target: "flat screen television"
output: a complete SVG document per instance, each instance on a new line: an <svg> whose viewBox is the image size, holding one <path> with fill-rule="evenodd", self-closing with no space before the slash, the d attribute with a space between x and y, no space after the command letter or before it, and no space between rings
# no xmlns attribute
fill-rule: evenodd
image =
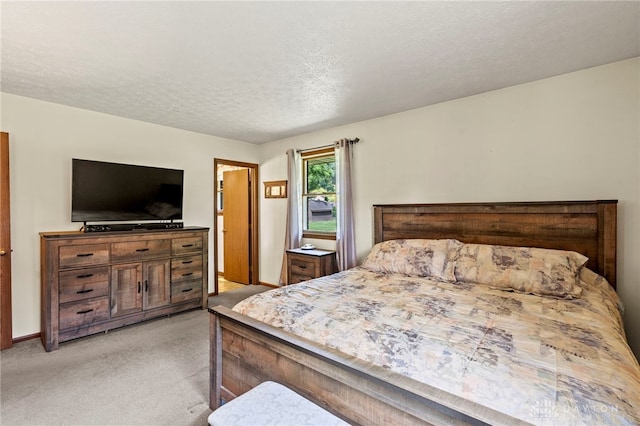
<svg viewBox="0 0 640 426"><path fill-rule="evenodd" d="M114 163L79 159L72 159L72 200L71 214L73 222L134 221L169 221L182 219L183 191L183 170Z"/></svg>

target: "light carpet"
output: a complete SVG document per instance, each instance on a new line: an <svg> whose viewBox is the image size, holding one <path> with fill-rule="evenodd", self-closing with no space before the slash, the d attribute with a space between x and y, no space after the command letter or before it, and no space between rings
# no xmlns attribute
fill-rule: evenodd
<svg viewBox="0 0 640 426"><path fill-rule="evenodd" d="M205 310L195 310L122 328L60 344L58 351L46 353L38 338L18 343L13 348L0 352L0 424L5 425L206 425L209 413L209 313ZM243 289L227 292L210 299L210 304L231 306L251 294L270 289L263 286L248 286Z"/></svg>

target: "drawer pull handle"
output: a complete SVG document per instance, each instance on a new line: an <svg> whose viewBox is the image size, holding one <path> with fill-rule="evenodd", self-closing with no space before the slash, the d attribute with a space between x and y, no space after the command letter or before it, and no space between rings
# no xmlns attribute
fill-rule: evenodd
<svg viewBox="0 0 640 426"><path fill-rule="evenodd" d="M76 255L78 256L76 257L89 257L94 255L94 253L81 253Z"/></svg>
<svg viewBox="0 0 640 426"><path fill-rule="evenodd" d="M187 289L183 289L182 292L189 292L193 290L193 288L189 288Z"/></svg>
<svg viewBox="0 0 640 426"><path fill-rule="evenodd" d="M145 280L145 292L148 292L148 280Z"/></svg>
<svg viewBox="0 0 640 426"><path fill-rule="evenodd" d="M94 309L86 309L88 310L83 310L76 313L78 314L84 314L94 311Z"/></svg>
<svg viewBox="0 0 640 426"><path fill-rule="evenodd" d="M195 245L193 244L183 244L182 247L185 248L192 247Z"/></svg>
<svg viewBox="0 0 640 426"><path fill-rule="evenodd" d="M193 272L188 272L190 273L183 273L182 276L184 276L184 277L193 275Z"/></svg>
<svg viewBox="0 0 640 426"><path fill-rule="evenodd" d="M193 263L193 260L189 260L191 261L184 261L181 263L185 264L189 264Z"/></svg>
<svg viewBox="0 0 640 426"><path fill-rule="evenodd" d="M84 294L89 293L94 291L94 289L90 288L92 289L86 289L77 291L77 294Z"/></svg>
<svg viewBox="0 0 640 426"><path fill-rule="evenodd" d="M136 249L136 252L144 252L149 251L149 248L139 248L141 249Z"/></svg>
<svg viewBox="0 0 640 426"><path fill-rule="evenodd" d="M95 274L90 273L92 274L86 274L78 275L77 278L88 278L93 276Z"/></svg>
<svg viewBox="0 0 640 426"><path fill-rule="evenodd" d="M299 268L301 269L305 269L308 267L305 265L299 265Z"/></svg>
<svg viewBox="0 0 640 426"><path fill-rule="evenodd" d="M138 289L138 291L136 292L141 293L141 283L139 282L137 283Z"/></svg>

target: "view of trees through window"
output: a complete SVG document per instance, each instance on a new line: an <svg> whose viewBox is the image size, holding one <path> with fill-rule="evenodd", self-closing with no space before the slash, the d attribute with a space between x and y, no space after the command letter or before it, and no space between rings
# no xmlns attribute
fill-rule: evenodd
<svg viewBox="0 0 640 426"><path fill-rule="evenodd" d="M335 233L337 224L336 213L336 179L335 156L331 154L321 156L308 158L304 159L305 177L305 184L303 200L306 205L305 230L316 232L330 232Z"/></svg>

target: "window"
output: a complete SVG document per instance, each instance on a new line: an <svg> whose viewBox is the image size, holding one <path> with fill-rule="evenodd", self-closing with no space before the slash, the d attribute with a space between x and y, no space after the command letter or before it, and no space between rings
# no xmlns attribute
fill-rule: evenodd
<svg viewBox="0 0 640 426"><path fill-rule="evenodd" d="M303 227L303 237L334 239L337 227L336 206L336 166L334 148L326 149L302 153L303 181L302 197Z"/></svg>

